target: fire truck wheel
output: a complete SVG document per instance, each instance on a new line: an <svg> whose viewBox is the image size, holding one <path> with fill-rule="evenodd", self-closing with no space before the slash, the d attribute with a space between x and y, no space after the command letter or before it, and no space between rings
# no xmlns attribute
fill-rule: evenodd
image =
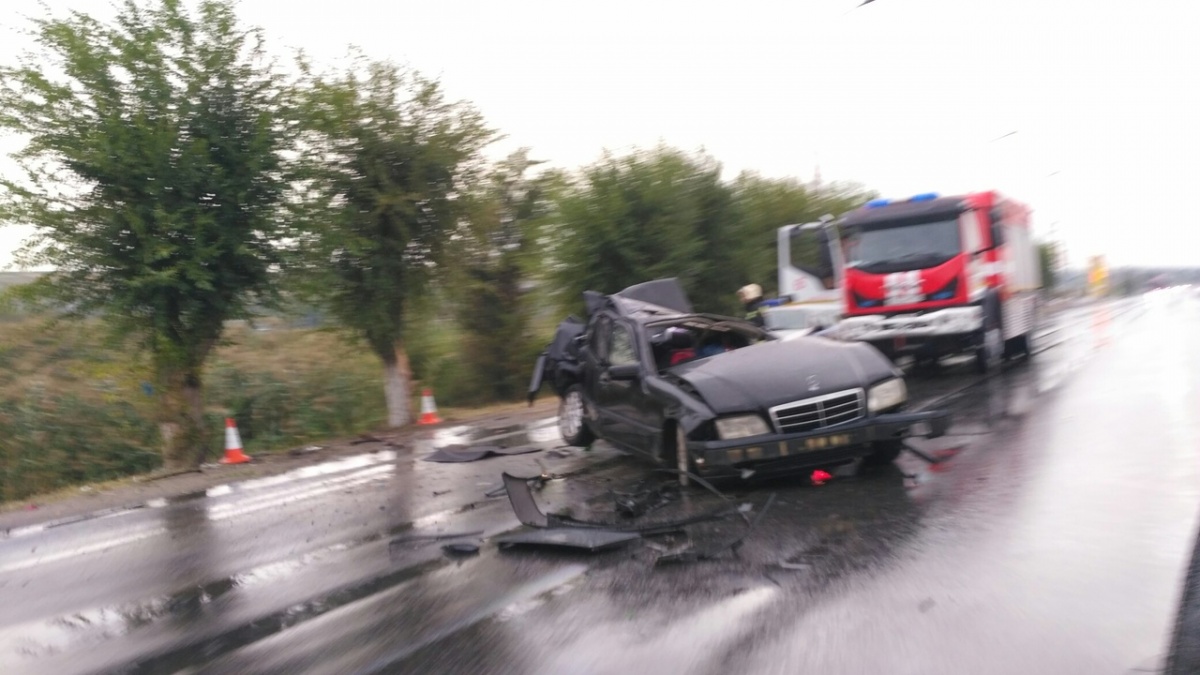
<svg viewBox="0 0 1200 675"><path fill-rule="evenodd" d="M1031 342L1029 333L1017 337L1012 340L1012 354L1021 356L1027 359L1032 357L1033 353L1031 347Z"/></svg>

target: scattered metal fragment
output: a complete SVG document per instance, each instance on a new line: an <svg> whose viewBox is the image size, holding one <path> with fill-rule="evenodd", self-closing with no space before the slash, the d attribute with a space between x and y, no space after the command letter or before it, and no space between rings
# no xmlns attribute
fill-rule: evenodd
<svg viewBox="0 0 1200 675"><path fill-rule="evenodd" d="M540 509L534 500L527 479L513 476L505 472L501 476L513 510L522 524L532 527L545 528L549 526L549 521L547 517Z"/></svg>
<svg viewBox="0 0 1200 675"><path fill-rule="evenodd" d="M583 549L592 553L608 549L640 539L641 535L635 532L624 532L596 529L570 528L549 528L547 529L537 529L501 537L496 540L500 548L505 549L520 545L537 546L552 546Z"/></svg>
<svg viewBox="0 0 1200 675"><path fill-rule="evenodd" d="M463 556L478 555L480 547L476 544L463 542L457 542L443 545L442 549L447 555L456 556Z"/></svg>
<svg viewBox="0 0 1200 675"><path fill-rule="evenodd" d="M389 543L389 547L399 546L408 544L466 538L479 536L483 534L484 530L474 530L476 531L420 534L409 535L392 539Z"/></svg>
<svg viewBox="0 0 1200 675"><path fill-rule="evenodd" d="M552 449L545 452L544 456L556 459L568 458L572 455L570 453L563 450L557 449Z"/></svg>
<svg viewBox="0 0 1200 675"><path fill-rule="evenodd" d="M609 494L613 498L615 510L622 516L628 518L639 518L678 499L680 486L676 483L659 483L659 484L627 493L609 490Z"/></svg>
<svg viewBox="0 0 1200 675"><path fill-rule="evenodd" d="M291 456L297 456L314 453L324 449L324 446L311 445L303 448L297 448L292 450L287 453Z"/></svg>
<svg viewBox="0 0 1200 675"><path fill-rule="evenodd" d="M772 493L756 516L753 521L749 521L748 526L744 532L735 539L699 549L695 547L674 553L660 556L655 559L655 565L688 562L693 562L713 559L728 550L737 551L745 540L761 521L776 499L776 494Z"/></svg>
<svg viewBox="0 0 1200 675"><path fill-rule="evenodd" d="M656 471L677 475L686 474L690 479L721 499L728 505L731 510L736 511L736 507L728 497L709 482L691 472L668 468L658 468ZM747 516L743 513L742 518L749 524L750 522Z"/></svg>
<svg viewBox="0 0 1200 675"><path fill-rule="evenodd" d="M432 491L432 496L435 497L447 494L453 491L451 490L445 490L441 491Z"/></svg>
<svg viewBox="0 0 1200 675"><path fill-rule="evenodd" d="M364 434L349 443L355 445L367 443L380 443L384 442L383 440L370 434Z"/></svg>
<svg viewBox="0 0 1200 675"><path fill-rule="evenodd" d="M531 446L520 446L508 448L494 445L478 446L448 445L423 458L424 461L448 463L460 463L477 461L493 455L502 456L523 454L538 452L539 448Z"/></svg>
<svg viewBox="0 0 1200 675"><path fill-rule="evenodd" d="M626 523L596 522L579 520L569 516L549 515L542 512L534 499L530 483L539 480L538 477L530 478L517 477L503 472L502 477L510 502L520 522L527 526L541 528L563 528L594 529L640 533L645 535L666 533L676 531L686 525L720 519L728 515L733 509L700 514L670 521L638 525Z"/></svg>
<svg viewBox="0 0 1200 675"><path fill-rule="evenodd" d="M932 465L936 465L950 460L953 455L936 458L929 455L907 443L903 443L903 448L917 457Z"/></svg>

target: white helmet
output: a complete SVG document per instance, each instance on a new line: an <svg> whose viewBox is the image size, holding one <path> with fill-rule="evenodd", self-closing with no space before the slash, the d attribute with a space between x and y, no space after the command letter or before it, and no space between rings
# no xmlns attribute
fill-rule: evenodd
<svg viewBox="0 0 1200 675"><path fill-rule="evenodd" d="M738 290L738 296L740 301L744 304L756 300L761 299L763 294L761 286L757 284L749 284Z"/></svg>

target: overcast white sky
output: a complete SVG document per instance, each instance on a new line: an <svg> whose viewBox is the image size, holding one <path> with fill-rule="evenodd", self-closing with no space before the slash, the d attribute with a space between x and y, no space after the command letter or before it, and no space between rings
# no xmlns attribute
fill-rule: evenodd
<svg viewBox="0 0 1200 675"><path fill-rule="evenodd" d="M597 159L605 147L616 151L663 142L686 149L705 148L723 162L730 176L743 169L809 179L818 163L824 180L855 180L892 197L997 188L1033 205L1040 234L1056 228L1076 264L1089 254L1105 253L1112 264L1200 264L1200 238L1195 201L1200 182L1200 4L1192 0L976 0L879 0L855 9L859 0L724 1L612 0L600 3L533 0L313 1L240 0L242 21L263 27L274 50L302 47L322 63L341 57L353 42L373 57L393 59L440 79L451 97L471 100L508 138L497 152L525 145L555 165L574 169ZM19 46L10 31L39 10L37 0L5 0L0 11L0 59L10 63ZM106 17L111 12L109 0L44 0L55 11L76 9ZM0 229L0 267L23 233Z"/></svg>

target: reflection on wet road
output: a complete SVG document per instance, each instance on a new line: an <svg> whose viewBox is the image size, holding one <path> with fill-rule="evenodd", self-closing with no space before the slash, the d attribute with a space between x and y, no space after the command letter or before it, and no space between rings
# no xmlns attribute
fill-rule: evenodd
<svg viewBox="0 0 1200 675"><path fill-rule="evenodd" d="M1127 673L1160 668L1200 510L1200 349L1200 302L1155 297L1074 310L1042 338L1041 354L980 382L963 362L912 376L914 402L949 407L956 419L948 437L914 443L925 455L947 460L931 465L908 453L888 468L856 475L845 470L820 488L798 479L729 487L727 497L757 513L771 493L777 499L739 549L709 561L655 567L659 554L742 532L740 520L715 520L601 555L497 548L490 539L520 527L505 497L489 497L504 470L517 475L560 474L535 494L543 510L590 518L612 514L611 494L647 477L647 466L605 447L493 458L463 465L419 461L436 445L465 444L558 446L553 419L532 426L508 425L438 429L415 451L381 451L90 518L9 531L0 548L0 672L608 673ZM698 489L663 513L708 509L717 499ZM446 540L480 543L480 554L456 559L441 551Z"/></svg>

